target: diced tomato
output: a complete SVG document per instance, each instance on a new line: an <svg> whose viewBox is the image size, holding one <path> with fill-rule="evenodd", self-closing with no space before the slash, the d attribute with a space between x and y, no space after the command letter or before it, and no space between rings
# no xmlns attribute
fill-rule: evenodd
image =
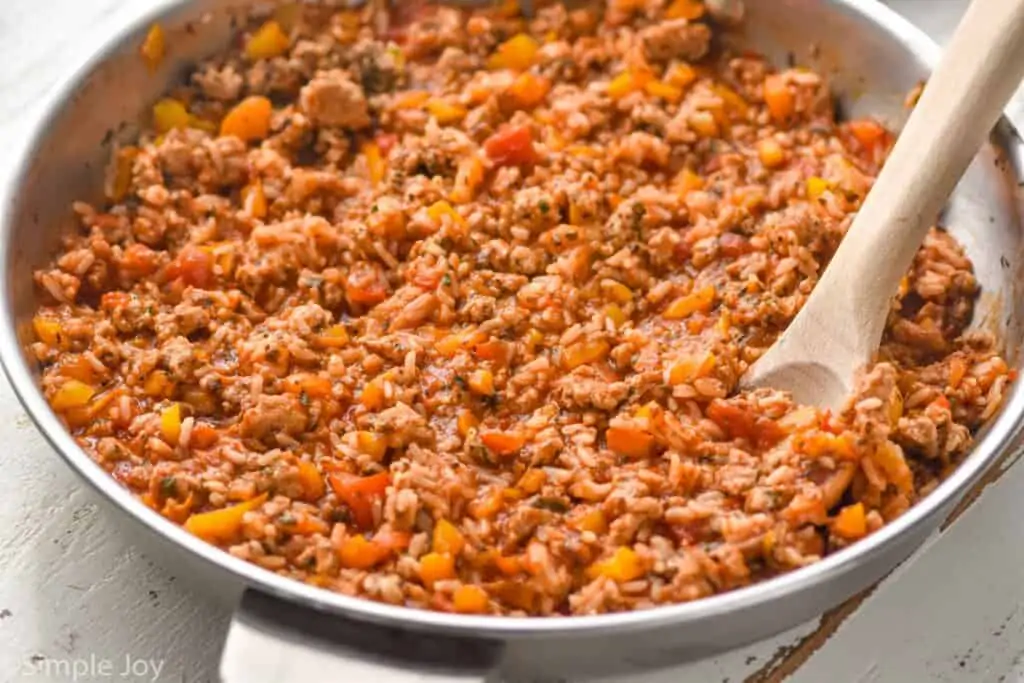
<svg viewBox="0 0 1024 683"><path fill-rule="evenodd" d="M390 475L386 472L366 477L362 477L345 474L328 474L328 481L333 491L349 509L356 525L363 529L369 529L374 526L373 507L375 499L383 498L390 483Z"/></svg>
<svg viewBox="0 0 1024 683"><path fill-rule="evenodd" d="M398 551L405 550L409 545L411 541L411 533L391 530L377 532L373 536L372 541L379 546L391 550Z"/></svg>
<svg viewBox="0 0 1024 683"><path fill-rule="evenodd" d="M382 275L377 268L366 262L354 265L348 276L345 287L347 297L351 303L367 305L375 305L385 300L388 296L388 291Z"/></svg>
<svg viewBox="0 0 1024 683"><path fill-rule="evenodd" d="M500 365L504 365L508 362L509 348L505 342L491 338L490 340L476 344L474 347L474 353L479 359L492 361Z"/></svg>
<svg viewBox="0 0 1024 683"><path fill-rule="evenodd" d="M382 155L386 156L398 141L398 135L391 133L381 133L375 136L375 141Z"/></svg>
<svg viewBox="0 0 1024 683"><path fill-rule="evenodd" d="M120 267L121 271L130 277L144 277L151 274L156 270L157 266L156 256L155 252L145 245L136 243L126 248L120 263Z"/></svg>
<svg viewBox="0 0 1024 683"><path fill-rule="evenodd" d="M526 125L516 127L504 127L486 140L484 146L487 155L497 166L516 165L526 165L536 161L536 151L533 145L532 131Z"/></svg>
<svg viewBox="0 0 1024 683"><path fill-rule="evenodd" d="M888 137L888 133L882 125L871 119L858 119L847 123L848 129L854 138L863 146L867 149L871 150L878 146L886 143Z"/></svg>
<svg viewBox="0 0 1024 683"><path fill-rule="evenodd" d="M187 285L202 288L208 288L213 282L213 260L210 254L196 247L189 245L182 249L177 256L167 267L165 271L166 279L170 281L180 279Z"/></svg>
<svg viewBox="0 0 1024 683"><path fill-rule="evenodd" d="M709 406L706 412L707 417L718 425L732 438L739 438L748 440L761 446L770 446L784 438L785 432L776 422L740 407L720 400L715 400Z"/></svg>
<svg viewBox="0 0 1024 683"><path fill-rule="evenodd" d="M127 306L130 301L130 294L120 291L112 291L102 294L100 302L101 308L108 311Z"/></svg>
<svg viewBox="0 0 1024 683"><path fill-rule="evenodd" d="M726 232L719 237L719 243L721 254L732 259L747 254L752 250L749 242L745 237L730 232Z"/></svg>

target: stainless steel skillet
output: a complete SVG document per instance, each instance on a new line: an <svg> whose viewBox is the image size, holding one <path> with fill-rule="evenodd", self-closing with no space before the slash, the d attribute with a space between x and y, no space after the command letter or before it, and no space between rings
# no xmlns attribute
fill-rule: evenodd
<svg viewBox="0 0 1024 683"><path fill-rule="evenodd" d="M595 617L506 619L421 612L350 598L292 582L234 558L194 538L136 501L78 448L38 392L34 364L23 352L36 297L30 273L55 251L61 231L73 228L68 207L73 200L98 196L111 144L131 135L132 122L189 65L227 45L234 16L244 13L247 3L236 0L161 0L130 26L98 41L95 56L54 90L3 193L0 208L0 349L7 374L30 415L68 464L105 497L149 550L208 588L211 596L233 601L244 591L224 652L223 672L227 681L402 680L403 674L436 672L435 680L478 679L496 670L508 678L614 676L622 661L658 664L699 657L776 633L823 612L888 573L939 527L954 506L990 468L1012 455L1024 412L1024 394L1018 385L964 464L929 497L883 531L815 565L771 581L698 602L633 613ZM899 123L905 93L925 75L937 49L924 35L873 0L748 0L746 22L736 40L781 62L791 58L831 74L844 110L854 115L868 113ZM945 220L967 247L986 292L975 323L999 330L1016 365L1022 340L1024 261L1018 190L1024 158L1017 134L1004 122L963 182ZM158 19L169 32L169 60L154 76L137 57L137 48L148 26Z"/></svg>

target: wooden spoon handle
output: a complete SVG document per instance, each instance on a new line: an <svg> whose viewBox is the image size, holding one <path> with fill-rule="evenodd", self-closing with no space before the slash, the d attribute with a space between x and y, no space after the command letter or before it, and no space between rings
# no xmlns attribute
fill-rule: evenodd
<svg viewBox="0 0 1024 683"><path fill-rule="evenodd" d="M958 27L876 181L818 287L831 292L833 287L851 288L852 308L842 314L857 314L857 324L883 325L889 302L928 230L969 164L982 145L1024 75L1024 0L973 0Z"/></svg>

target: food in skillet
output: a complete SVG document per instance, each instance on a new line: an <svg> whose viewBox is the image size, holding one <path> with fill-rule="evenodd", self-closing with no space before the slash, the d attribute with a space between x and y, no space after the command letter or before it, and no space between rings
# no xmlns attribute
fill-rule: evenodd
<svg viewBox="0 0 1024 683"><path fill-rule="evenodd" d="M510 6L472 13L409 5L380 36L366 14L289 6L244 28L236 49L206 63L153 107L152 129L112 159L106 205L76 204L81 229L36 280L49 301L33 319L46 396L84 449L149 506L227 552L289 577L351 595L421 608L504 615L593 614L699 599L799 568L871 533L904 512L956 466L971 445L971 432L996 411L1011 375L988 333L966 330L979 289L963 249L943 230L932 230L896 298L878 362L865 371L846 410L830 415L770 390L737 392L737 378L767 349L806 299L867 192L893 137L874 120L837 122L826 80L805 68L775 69L757 56L720 53L704 6L694 0L612 0L583 10L551 5L526 22ZM146 59L160 60L163 38L157 26L143 49Z"/></svg>

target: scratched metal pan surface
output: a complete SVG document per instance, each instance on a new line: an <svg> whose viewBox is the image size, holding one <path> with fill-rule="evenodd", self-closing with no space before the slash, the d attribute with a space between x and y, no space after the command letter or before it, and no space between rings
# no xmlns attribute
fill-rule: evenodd
<svg viewBox="0 0 1024 683"><path fill-rule="evenodd" d="M595 616L521 619L460 615L414 610L335 594L283 578L237 559L197 539L142 504L90 460L51 411L38 388L37 366L25 350L37 301L31 272L55 254L61 233L74 228L69 206L73 200L99 198L112 143L129 138L148 105L197 61L227 46L234 22L247 4L238 0L156 0L131 24L98 39L94 55L54 89L0 197L0 351L6 373L29 414L67 464L113 505L116 517L135 521L148 550L220 595L235 598L244 592L229 630L221 670L226 681L407 680L480 680L491 675L523 681L538 676L613 675L623 662L657 665L696 658L772 635L823 613L888 574L942 524L957 503L993 471L1014 456L1024 410L1024 393L1019 382L959 469L916 507L874 535L816 564L772 580L696 602L629 613ZM926 75L939 50L922 32L875 0L748 0L745 25L732 39L783 64L789 59L829 73L844 114L873 114L896 126L902 121L904 95ZM1018 189L1022 169L1021 140L1004 120L973 164L946 213L946 223L967 248L985 292L974 324L998 330L1014 364L1019 367L1024 274ZM168 32L169 58L154 76L136 53L149 24L159 20Z"/></svg>

